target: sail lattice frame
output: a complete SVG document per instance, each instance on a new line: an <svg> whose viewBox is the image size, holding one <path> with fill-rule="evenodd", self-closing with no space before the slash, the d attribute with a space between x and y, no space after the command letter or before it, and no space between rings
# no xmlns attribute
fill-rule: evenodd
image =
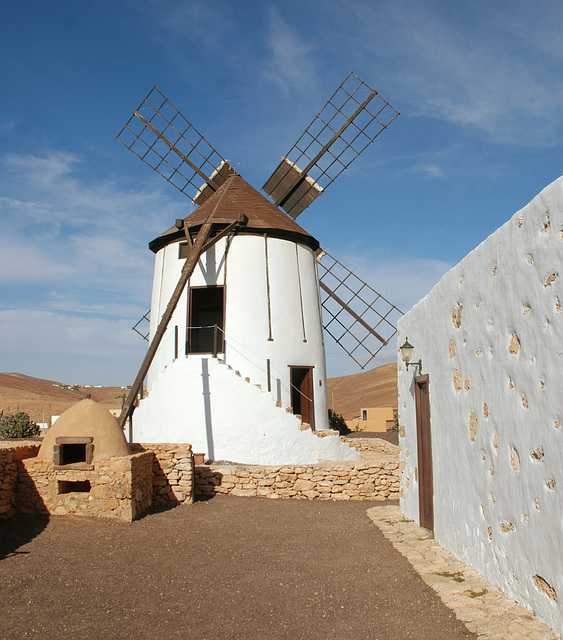
<svg viewBox="0 0 563 640"><path fill-rule="evenodd" d="M403 312L327 252L323 252L318 261L321 301L323 312L324 329L363 370L389 342L397 332L396 324Z"/></svg>
<svg viewBox="0 0 563 640"><path fill-rule="evenodd" d="M400 113L354 73L350 73L280 163L263 188L288 215L295 218L347 168L389 125Z"/></svg>
<svg viewBox="0 0 563 640"><path fill-rule="evenodd" d="M132 330L142 337L144 340L149 341L150 329L150 308L137 322L132 328Z"/></svg>
<svg viewBox="0 0 563 640"><path fill-rule="evenodd" d="M212 182L212 192L226 179L228 163L217 151L164 95L155 85L117 136L117 140L186 196L194 200L201 194L202 184Z"/></svg>

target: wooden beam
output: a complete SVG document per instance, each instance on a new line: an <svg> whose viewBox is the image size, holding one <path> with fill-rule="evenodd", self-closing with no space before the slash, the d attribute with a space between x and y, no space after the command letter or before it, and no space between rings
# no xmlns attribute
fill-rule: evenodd
<svg viewBox="0 0 563 640"><path fill-rule="evenodd" d="M320 280L319 283L320 287L332 298L337 302L357 321L368 331L373 335L386 346L389 342L386 340L371 327L352 309L340 298L322 282Z"/></svg>
<svg viewBox="0 0 563 640"><path fill-rule="evenodd" d="M202 225L182 269L180 277L147 351L136 378L132 386L119 418L119 424L123 428L128 418L134 410L138 393L142 388L142 383L155 356L170 321L188 281L193 272L202 253L213 224L213 217L232 181L232 175L225 185L224 189L213 210Z"/></svg>

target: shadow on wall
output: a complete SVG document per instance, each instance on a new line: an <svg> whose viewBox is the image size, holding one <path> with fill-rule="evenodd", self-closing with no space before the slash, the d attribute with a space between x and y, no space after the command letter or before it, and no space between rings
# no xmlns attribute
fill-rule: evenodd
<svg viewBox="0 0 563 640"><path fill-rule="evenodd" d="M18 476L15 498L16 507L18 514L10 519L0 520L0 560L19 553L25 554L25 551L16 551L22 546L30 542L46 528L49 522L49 513L31 478L20 460L17 462Z"/></svg>
<svg viewBox="0 0 563 640"><path fill-rule="evenodd" d="M207 447L207 457L210 459L214 459L214 449L213 432L211 410L211 405L209 379L209 364L207 358L202 358L202 379L204 406Z"/></svg>

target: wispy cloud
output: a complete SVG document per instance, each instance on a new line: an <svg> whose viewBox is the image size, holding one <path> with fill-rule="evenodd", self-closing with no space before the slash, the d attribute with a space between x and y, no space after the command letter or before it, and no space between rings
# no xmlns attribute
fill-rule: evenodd
<svg viewBox="0 0 563 640"><path fill-rule="evenodd" d="M298 31L292 28L283 18L278 10L272 7L269 12L269 27L266 44L270 56L265 60L263 75L268 81L282 89L284 93L289 94L296 91L311 91L312 86L316 86L318 76L313 55L314 45L299 35Z"/></svg>
<svg viewBox="0 0 563 640"><path fill-rule="evenodd" d="M396 73L400 74L394 81L398 95L418 103L419 114L443 119L485 133L488 138L497 142L532 145L552 143L554 134L559 134L562 111L563 83L561 73L547 76L540 70L545 68L545 45L541 43L536 29L534 35L527 32L520 13L520 22L511 24L505 17L513 12L507 4L503 11L490 10L490 4L479 3L465 14L463 10L456 12L455 18L439 3L422 4L411 0L400 0L394 3L374 6L366 3L355 9L360 29L356 42L362 41L362 50L368 55L376 54L384 63L389 80ZM488 29L475 28L473 11L479 14L487 13ZM561 54L561 44L552 37L548 53L559 61ZM540 12L534 11L534 22L547 22ZM536 61L541 57L541 67Z"/></svg>
<svg viewBox="0 0 563 640"><path fill-rule="evenodd" d="M48 281L52 287L67 290L82 290L82 296L87 297L86 288L95 290L122 291L125 299L138 294L145 288L146 272L145 261L151 259L145 243L165 227L167 222L173 220L179 209L157 190L137 193L107 181L97 183L75 175L81 160L73 154L54 152L44 156L10 154L0 159L5 170L0 184L5 195L0 200L0 218L4 232L4 248L0 255L0 281L21 285ZM150 209L159 211L159 215L142 213ZM141 237L142 227L147 237Z"/></svg>

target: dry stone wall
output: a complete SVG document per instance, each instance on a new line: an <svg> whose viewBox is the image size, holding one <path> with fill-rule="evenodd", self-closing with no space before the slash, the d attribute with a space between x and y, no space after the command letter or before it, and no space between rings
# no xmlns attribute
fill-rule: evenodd
<svg viewBox="0 0 563 640"><path fill-rule="evenodd" d="M39 445L30 445L20 446L16 445L3 448L0 448L0 519L9 518L15 514L16 506L16 490L18 475L18 462L27 458L35 457L39 449Z"/></svg>
<svg viewBox="0 0 563 640"><path fill-rule="evenodd" d="M152 469L153 455L149 452L141 452L129 456L108 458L94 458L92 469L62 468L55 468L52 460L29 458L22 461L19 470L16 500L18 510L24 513L63 515L69 514L116 518L129 522L139 515L152 503Z"/></svg>
<svg viewBox="0 0 563 640"><path fill-rule="evenodd" d="M166 444L144 443L131 445L132 450L139 451L150 451L153 455L152 475L153 503L157 504L170 503L192 503L194 499L194 462L191 444Z"/></svg>
<svg viewBox="0 0 563 640"><path fill-rule="evenodd" d="M400 447L380 438L349 438L345 436L341 436L341 440L354 448L361 453L363 459L373 459L382 454L399 456Z"/></svg>
<svg viewBox="0 0 563 640"><path fill-rule="evenodd" d="M274 499L287 498L329 500L385 500L398 498L399 484L398 460L396 455L380 455L377 460L354 462L324 462L313 465L289 466L208 465L196 465L195 470L195 487L196 495L208 496L216 494L229 494L237 496L262 496Z"/></svg>

